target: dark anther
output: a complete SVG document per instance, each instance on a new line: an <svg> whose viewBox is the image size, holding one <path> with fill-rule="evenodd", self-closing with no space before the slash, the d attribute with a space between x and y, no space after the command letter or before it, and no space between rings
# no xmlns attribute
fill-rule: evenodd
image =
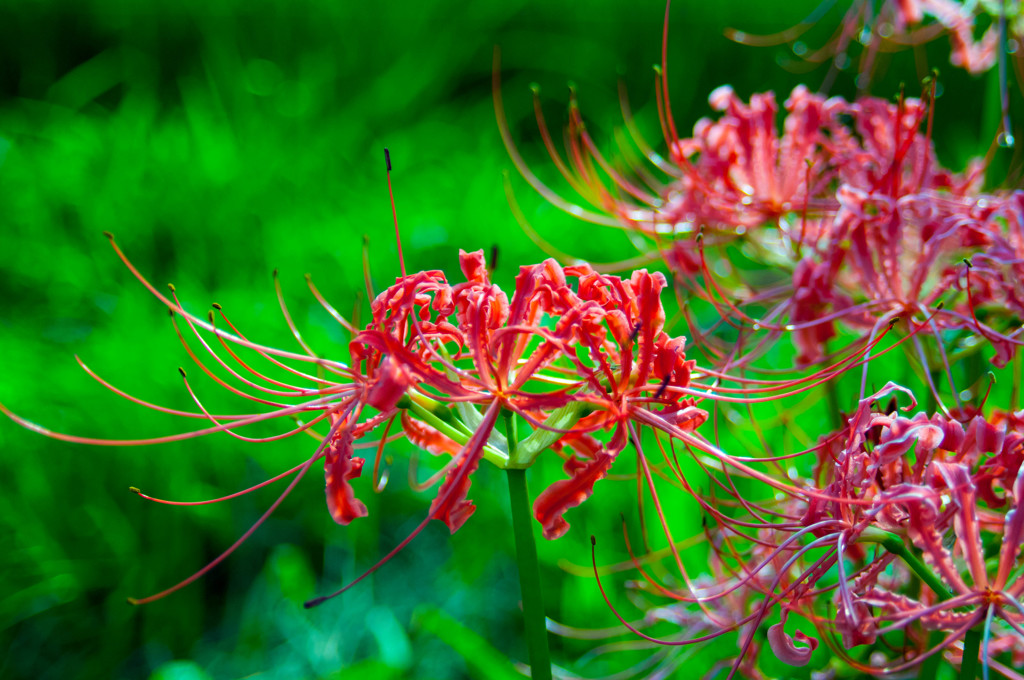
<svg viewBox="0 0 1024 680"><path fill-rule="evenodd" d="M211 304L213 308L219 311L222 310L222 306L219 303L215 302Z"/></svg>
<svg viewBox="0 0 1024 680"><path fill-rule="evenodd" d="M898 411L898 403L895 397L892 397L888 403L885 408L885 412L888 416Z"/></svg>
<svg viewBox="0 0 1024 680"><path fill-rule="evenodd" d="M319 597L308 601L304 603L304 608L310 609L319 605L328 599L327 597Z"/></svg>
<svg viewBox="0 0 1024 680"><path fill-rule="evenodd" d="M634 325L630 335L630 341L634 343L641 329L642 325L640 322L636 322Z"/></svg>
<svg viewBox="0 0 1024 680"><path fill-rule="evenodd" d="M591 535L591 542L593 547L596 547L596 537L593 535Z"/></svg>
<svg viewBox="0 0 1024 680"><path fill-rule="evenodd" d="M971 262L968 258L963 258L963 262L967 267L969 269L973 268L973 266Z"/></svg>
<svg viewBox="0 0 1024 680"><path fill-rule="evenodd" d="M181 367L178 367L179 372L183 378L187 378L185 370Z"/></svg>
<svg viewBox="0 0 1024 680"><path fill-rule="evenodd" d="M654 399L659 399L663 395L667 388L671 380L671 374L667 374L662 380L659 387L654 396Z"/></svg>
<svg viewBox="0 0 1024 680"><path fill-rule="evenodd" d="M389 151L387 147L384 148L384 153L386 164L386 169L389 174L392 170L392 168Z"/></svg>
<svg viewBox="0 0 1024 680"><path fill-rule="evenodd" d="M499 248L497 244L493 244L491 248L490 259L490 266L492 271L496 269L498 260Z"/></svg>

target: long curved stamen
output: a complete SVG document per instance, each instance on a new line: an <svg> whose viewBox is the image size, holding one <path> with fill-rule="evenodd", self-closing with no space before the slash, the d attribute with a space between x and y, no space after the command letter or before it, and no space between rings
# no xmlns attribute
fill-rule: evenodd
<svg viewBox="0 0 1024 680"><path fill-rule="evenodd" d="M78 355L74 355L75 360L84 371L91 377L113 393L127 400L155 411L177 416L190 418L207 419L209 415L202 413L188 412L161 406L138 398L116 387L95 373ZM216 418L220 420L235 420L250 417L246 415L217 415Z"/></svg>
<svg viewBox="0 0 1024 680"><path fill-rule="evenodd" d="M359 331L356 327L338 312L324 297L313 283L311 274L306 273L305 278L308 286L311 292L324 309L347 331L352 335L356 335Z"/></svg>
<svg viewBox="0 0 1024 680"><path fill-rule="evenodd" d="M234 493L221 497L199 501L176 501L158 498L144 493L136 487L130 487L130 490L141 498L161 504L177 506L196 506L213 504L237 498L262 488L296 473L308 464L304 462L294 467L255 485Z"/></svg>
<svg viewBox="0 0 1024 680"><path fill-rule="evenodd" d="M276 295L278 302L286 323L296 341L311 358L320 359L319 355L305 342L294 322L285 302L283 293L277 269L274 269L272 276Z"/></svg>
<svg viewBox="0 0 1024 680"><path fill-rule="evenodd" d="M403 279L407 277L397 217L397 212L393 194L390 173L391 175L392 167L389 150L385 146L384 151L386 166L386 175L390 201L393 213L394 225L401 274Z"/></svg>
<svg viewBox="0 0 1024 680"><path fill-rule="evenodd" d="M254 351L273 365L278 367L295 376L316 384L320 381L320 377L303 372L277 359L273 356L254 346L242 345ZM303 389L292 385L274 380L263 375L250 367L240 358L236 355L222 336L217 334L218 340L232 356L237 361L251 373L264 380L283 389L293 389L299 392ZM239 330L226 315L221 304L213 303L212 306L237 337L248 343L248 339ZM331 372L353 379L359 379L359 375L351 369L340 370L336 368ZM213 319L210 326L215 328ZM303 358L308 360L308 356Z"/></svg>
<svg viewBox="0 0 1024 680"><path fill-rule="evenodd" d="M189 313L179 305L172 302L157 290L153 284L145 278L131 262L116 243L113 235L109 231L104 233L115 252L132 274L150 293L171 310L188 318L198 326L235 344L251 349L276 356L319 365L342 371L350 370L342 363L320 358L315 359L305 355L301 355L254 343L216 328L207 321Z"/></svg>
<svg viewBox="0 0 1024 680"><path fill-rule="evenodd" d="M163 598L187 586L207 573L230 555L256 531L271 515L302 479L313 463L323 455L328 442L343 426L351 412L337 420L329 435L310 458L301 466L294 478L286 488L256 522L227 549L206 565L188 577L173 586L148 597L140 598L128 598L129 603L136 605L146 604Z"/></svg>

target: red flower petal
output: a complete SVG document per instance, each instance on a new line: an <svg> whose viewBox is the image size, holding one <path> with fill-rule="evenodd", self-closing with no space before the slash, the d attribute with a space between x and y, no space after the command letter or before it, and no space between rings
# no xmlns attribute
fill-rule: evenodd
<svg viewBox="0 0 1024 680"><path fill-rule="evenodd" d="M377 380L369 390L366 397L366 402L370 405L382 412L390 410L405 393L412 381L408 371L397 361L390 356L387 356L377 370Z"/></svg>
<svg viewBox="0 0 1024 680"><path fill-rule="evenodd" d="M800 667L807 664L813 652L817 648L819 641L806 635L798 630L795 635L796 640L807 646L798 649L795 645L792 637L785 633L783 621L770 627L767 634L768 640L772 650L778 659L791 666Z"/></svg>
<svg viewBox="0 0 1024 680"><path fill-rule="evenodd" d="M495 401L490 405L477 429L460 453L462 459L458 465L448 472L430 508L430 517L439 519L447 525L451 533L455 533L475 511L475 504L467 498L471 482L470 476L477 468L485 445L494 427L500 407L499 401Z"/></svg>
<svg viewBox="0 0 1024 680"><path fill-rule="evenodd" d="M340 430L335 435L327 451L325 461L326 495L328 508L335 521L342 525L346 525L354 519L368 515L364 504L355 497L349 481L361 475L364 460L360 458L353 458L353 436L348 430Z"/></svg>
<svg viewBox="0 0 1024 680"><path fill-rule="evenodd" d="M538 496L533 507L536 519L542 524L544 537L550 541L565 534L569 527L568 522L564 520L563 515L566 510L578 506L592 494L594 483L605 477L615 457L607 452L598 453L590 462L584 462L572 457L566 461L564 469L572 478L555 482Z"/></svg>
<svg viewBox="0 0 1024 680"><path fill-rule="evenodd" d="M408 441L418 448L423 449L434 455L446 454L454 456L460 451L461 445L446 436L431 426L410 416L408 412L403 410L401 416L401 422Z"/></svg>

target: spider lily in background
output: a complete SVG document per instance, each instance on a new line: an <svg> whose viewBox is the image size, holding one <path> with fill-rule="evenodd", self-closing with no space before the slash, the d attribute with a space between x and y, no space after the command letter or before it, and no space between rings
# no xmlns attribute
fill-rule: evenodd
<svg viewBox="0 0 1024 680"><path fill-rule="evenodd" d="M755 46L772 46L787 43L799 61L812 64L831 62L822 89L828 91L838 72L847 69L851 62L851 48L859 43L864 46L857 67L857 87L865 91L878 65L877 55L920 46L944 34L949 35L951 64L974 74L983 73L998 65L1001 110L999 134L995 141L999 146L1014 147L1014 136L1009 115L1009 101L1007 81L1008 63L1012 62L1019 83L1024 81L1024 54L1017 48L1024 34L1024 12L1018 0L993 0L959 3L952 0L885 0L876 13L873 2L861 0L853 2L844 17L840 28L824 46L812 50L799 38L817 24L834 3L826 0L804 20L787 30L771 35L753 35L741 30L728 29L725 36L741 44ZM975 39L976 19L988 14L989 24L982 37ZM919 78L926 70L918 60ZM796 63L792 58L787 57L785 62Z"/></svg>
<svg viewBox="0 0 1024 680"><path fill-rule="evenodd" d="M799 46L794 45L804 33L816 24L833 3L823 3L808 17L793 27L777 34L760 36L733 29L726 31L727 37L741 44L755 46L768 46L786 43L796 47L793 51L802 61L820 63L831 60L834 69L845 70L849 61L849 48L858 42L866 47L857 71L868 76L875 65L875 58L881 52L888 52L922 44L944 34L949 36L951 50L949 62L974 74L986 71L996 64L1001 20L1010 24L1014 35L1020 35L1020 14L1019 3L984 2L960 3L950 0L890 0L882 3L876 13L871 3L859 1L852 3L843 20L841 28L824 47L811 51L801 42ZM979 40L974 39L974 26L976 17L987 13L995 20Z"/></svg>
<svg viewBox="0 0 1024 680"><path fill-rule="evenodd" d="M565 159L555 147L535 93L536 121L553 162L582 203L564 198L533 175L516 148L503 111L496 53L494 87L498 126L513 163L531 186L554 205L579 218L649 239L650 249L627 264L661 258L668 264L693 343L717 368L750 366L787 334L798 349L795 368L819 366L836 352L830 342L853 331L860 337L846 343L849 350L869 341L896 316L927 324L926 344L917 336L908 348L939 404L939 392L948 387L960 409L961 401L942 334L958 333L957 358L992 347L996 367L1011 361L1022 342L1020 269L1024 256L1021 221L1023 195L984 194L980 190L986 163L974 160L962 175L942 168L933 149L932 128L937 81L932 75L923 82L923 99L900 96L895 104L865 95L851 102L815 94L798 85L787 100L781 136L776 129L777 104L773 93L754 94L747 105L726 85L710 94L711 108L722 113L717 120L699 119L690 138L679 138L667 95L667 11L661 65L655 85L667 156L659 155L638 135L623 97L623 112L634 142L664 179L624 157L628 168L603 156L585 128L573 90L570 105ZM549 248L527 222L508 189L511 204L525 231L563 261L572 257ZM741 358L731 358L737 331L745 347ZM868 392L865 365L860 396ZM751 273L745 259L763 267Z"/></svg>
<svg viewBox="0 0 1024 680"><path fill-rule="evenodd" d="M965 425L941 414L904 416L917 406L910 391L892 383L861 401L842 429L824 437L814 449L777 457L792 464L815 453L818 462L809 476L759 474L752 466L772 460L733 456L714 458L715 447L695 433L677 435L706 465L714 492L696 495L707 518L704 541L712 550L712 572L698 577L686 592L656 581L644 565L651 559L634 557L633 564L643 578L638 590L656 599L636 603L648 613L634 624L615 611L621 622L650 643L676 648L740 631L740 648L729 676L759 677L751 664L760 647L755 631L778 610L782 620L768 627L767 640L774 656L789 666L807 665L821 638L847 666L873 674L905 673L943 655L962 668L961 677L972 677L979 653L986 675L991 668L1010 678L1022 677L1014 671L1024 653L1024 613L1019 576L1024 567L1024 527L1018 507L1024 492L1024 412L975 416ZM642 630L664 619L673 611L681 632L655 638ZM818 638L797 630L793 639L785 630L791 613L814 624ZM895 661L884 651L894 633L903 633L903 651ZM714 624L711 628L690 628L684 622L697 615ZM897 410L894 394L904 393L911 402ZM874 651L867 660L857 649L865 646ZM736 479L745 479L745 493L739 494ZM681 466L671 468L686 485ZM602 574L594 560L594 575L600 584ZM1008 654L1014 659L1010 664L995 657ZM934 676L933 665L920 676ZM667 596L676 604L660 603Z"/></svg>
<svg viewBox="0 0 1024 680"><path fill-rule="evenodd" d="M731 673L746 672L759 644L754 631L778 609L782 619L767 630L768 645L785 664L806 665L819 641L797 631L795 640L786 633L787 615L797 613L812 622L832 649L852 666L873 673L905 671L945 654L953 660L966 643L962 671L967 678L978 656L974 627L998 617L992 650L1018 650L1017 594L997 577L985 576L982 549L964 548L955 557L972 561L969 587L960 566L939 551L973 525L1001 533L1006 549L997 571L1019 571L1016 495L1009 514L1000 511L1020 470L1019 418L984 409L987 396L957 388L961 369L976 387L981 347L990 346L997 369L1013 361L1013 403L1019 408L1020 285L1022 194L983 194L980 190L986 163L974 161L962 175L941 168L933 149L932 128L937 80L925 79L922 100L900 96L895 103L864 96L850 102L796 88L787 102L782 134L777 133L774 94L754 95L747 105L726 85L710 95L719 119L698 121L691 139L679 138L667 96L667 11L656 97L667 154L658 153L638 135L623 96L625 125L639 150L664 177L627 160L625 165L603 157L584 125L574 89L570 100L565 157L556 149L534 92L537 125L552 162L579 199L567 200L536 177L516 149L502 105L496 53L494 83L497 122L512 161L526 181L552 204L579 219L629 231L635 244L649 238L650 250L629 263L660 258L669 266L694 345L709 359L688 388L667 388L719 405L771 402L824 385L840 427L804 450L774 455L756 423L752 423L763 449L738 456L739 439L722 442L716 425L713 441L700 432L681 432L654 414L641 414L636 427L649 426L685 448L707 476L711 492L702 491L667 450L664 467L698 503L712 525L704 534L716 557L715 579L683 577L687 586L657 581L635 560L646 590L679 603L674 608L704 615L715 629L659 638L644 632L659 604L638 624L631 623L605 598L621 622L649 643L680 647L739 630L740 649ZM865 398L880 334L893 329L899 317L909 330L899 341L917 361L934 413L907 418L876 410L881 400L899 392L914 395L895 383ZM874 630L906 630L908 644L902 661L861 661L844 650L876 641ZM851 368L861 368L859 405L850 416L840 413L833 383ZM773 283L755 283L729 253L739 245L745 258L783 273ZM795 369L766 361L769 352L788 337L797 351ZM513 211L530 237L561 259L530 226L507 188ZM862 594L867 587L890 594L887 616ZM985 667L1019 677L985 651ZM919 626L947 629L947 639L934 642ZM827 345L841 333L849 344L842 351ZM1003 145L1011 143L1004 99ZM943 404L943 383L947 384L956 404ZM814 372L801 378L779 379L798 370ZM973 507L973 483L985 504ZM769 379L748 378L753 371L768 371Z"/></svg>
<svg viewBox="0 0 1024 680"><path fill-rule="evenodd" d="M993 658L997 653L1012 652L1016 662L1024 652L1021 624L1024 618L1016 576L1024 566L1020 555L1024 542L1024 524L1018 508L1024 492L1024 430L1007 418L974 416L966 427L940 414L903 417L896 412L878 413L870 409L879 399L865 400L851 420L844 448L835 447L822 461L822 470L830 468L826 489L868 505L844 506L842 500L810 506L807 521L814 522L833 512L856 513L860 542L880 544L887 551L868 562L864 553L855 558L865 565L855 577L839 578L835 623L821 622L821 631L831 627L842 635L843 644L832 646L852 666L873 672L901 672L923 663L929 656L959 647L964 670L978 661L978 644L982 639L981 661L1009 677L1021 677ZM895 662L865 664L851 658L844 650L873 643L879 636L902 629L915 650ZM919 595L912 594L908 586L911 576L923 582ZM928 637L927 630L943 631L939 642ZM920 559L906 547L903 539L909 539ZM874 396L885 397L892 387Z"/></svg>

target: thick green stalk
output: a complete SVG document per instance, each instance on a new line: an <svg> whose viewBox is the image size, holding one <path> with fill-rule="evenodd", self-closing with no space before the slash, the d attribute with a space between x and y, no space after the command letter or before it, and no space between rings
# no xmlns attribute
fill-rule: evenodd
<svg viewBox="0 0 1024 680"><path fill-rule="evenodd" d="M869 528L862 533L859 540L866 542L876 542L889 552L900 557L918 578L932 589L938 601L944 601L950 599L950 591L934 573L911 551L900 537L892 533L873 528ZM932 680L936 677L942 654L936 653L924 660L919 669L917 677L921 680ZM929 634L928 647L933 647L941 643L943 636L940 631L933 631Z"/></svg>
<svg viewBox="0 0 1024 680"><path fill-rule="evenodd" d="M521 591L526 638L533 680L550 680L552 676L544 609L542 600L539 567L530 513L530 508L526 482L526 470L511 468L506 471L508 478Z"/></svg>
<svg viewBox="0 0 1024 680"><path fill-rule="evenodd" d="M978 662L982 631L976 627L968 630L964 638L964 643L960 675L960 680L972 680L977 677Z"/></svg>
<svg viewBox="0 0 1024 680"><path fill-rule="evenodd" d="M931 588L936 595L937 600L944 601L950 598L950 591L936 574L931 570L909 549L901 538L888 532L879 532L886 534L879 542L886 550L900 557L909 568L925 583Z"/></svg>
<svg viewBox="0 0 1024 680"><path fill-rule="evenodd" d="M845 424L842 417L842 412L837 392L837 382L840 376L834 376L822 385L827 399L828 414L830 425L834 430L842 429ZM826 345L826 352L829 352L830 346Z"/></svg>
<svg viewBox="0 0 1024 680"><path fill-rule="evenodd" d="M1021 377L1024 372L1024 353L1019 350L1015 352L1013 362L1013 382L1011 390L1011 397L1010 404L1013 411L1019 410L1022 406L1020 397L1021 393L1020 385L1021 383Z"/></svg>
<svg viewBox="0 0 1024 680"><path fill-rule="evenodd" d="M531 516L525 469L510 468L506 470L508 481L523 609L525 631L531 670L532 680L551 680L552 676L544 609L542 599L539 566ZM514 456L516 441L514 414L506 410L505 419L510 455Z"/></svg>

